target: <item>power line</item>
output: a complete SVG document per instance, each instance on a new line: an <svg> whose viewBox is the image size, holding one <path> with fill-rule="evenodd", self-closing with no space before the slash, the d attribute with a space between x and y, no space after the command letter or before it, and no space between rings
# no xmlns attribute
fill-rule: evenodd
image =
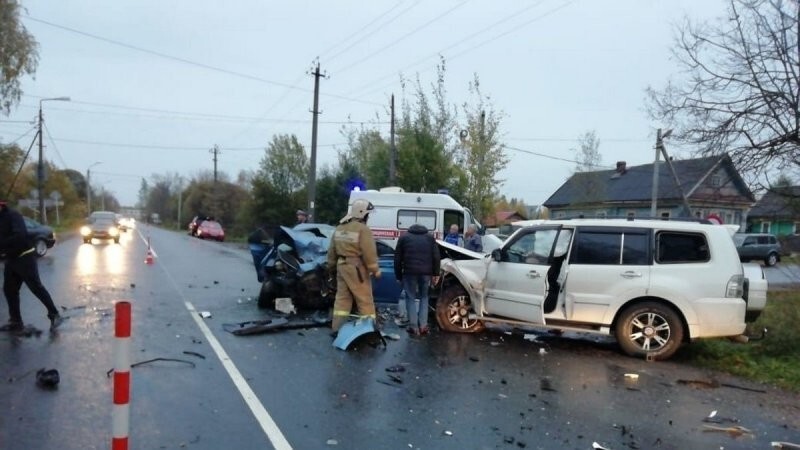
<svg viewBox="0 0 800 450"><path fill-rule="evenodd" d="M25 137L32 131L36 130L37 127L38 126L34 125L21 135L5 144L1 143L0 144L1 145L8 145L13 144L17 142Z"/></svg>
<svg viewBox="0 0 800 450"><path fill-rule="evenodd" d="M571 159L558 157L520 148L506 145L504 145L504 148L515 151L532 155L554 160L566 162L579 164L583 164L583 162ZM608 169L612 169L613 167L606 166L600 165L591 165L592 167Z"/></svg>
<svg viewBox="0 0 800 450"><path fill-rule="evenodd" d="M395 40L360 59L347 65L341 69L336 72L338 73L342 73L368 60L381 53L405 39L430 25L453 12L470 1L471 0L466 0L459 3L414 29Z"/></svg>
<svg viewBox="0 0 800 450"><path fill-rule="evenodd" d="M202 151L208 151L208 146L197 147L187 146L168 146L160 145L140 144L105 142L64 138L56 138L55 141L81 144L102 146L160 150ZM256 147L222 147L227 151L264 151L267 145ZM319 144L318 147L333 147L343 145L347 145L347 143L334 143L332 144Z"/></svg>
<svg viewBox="0 0 800 450"><path fill-rule="evenodd" d="M544 142L577 142L581 140L578 138L568 138L546 137L512 137L504 139L511 141L521 141ZM597 138L602 142L652 142L652 139L619 138Z"/></svg>
<svg viewBox="0 0 800 450"><path fill-rule="evenodd" d="M49 130L46 124L47 123L43 121L43 126L49 140L54 150L62 165L62 167L66 168L69 167L66 163L57 146L53 139L52 135Z"/></svg>
<svg viewBox="0 0 800 450"><path fill-rule="evenodd" d="M140 47L72 28L50 22L27 15L27 19L49 26L122 47L160 57L166 59L217 72L267 84L305 92L312 92L311 90L285 83L267 79L222 68L203 63L193 61L183 58ZM380 103L357 99L348 98L340 95L327 93L326 96L354 102L375 105L382 105Z"/></svg>
<svg viewBox="0 0 800 450"><path fill-rule="evenodd" d="M345 38L332 45L327 49L318 55L319 58L323 58L327 53L331 51L338 46L343 44L367 29L379 20L390 13L394 10L398 8L403 2L399 1L393 6L377 16L365 25L361 27L355 32L349 35ZM381 26L386 26L387 23L385 23ZM379 30L382 27L378 27Z"/></svg>

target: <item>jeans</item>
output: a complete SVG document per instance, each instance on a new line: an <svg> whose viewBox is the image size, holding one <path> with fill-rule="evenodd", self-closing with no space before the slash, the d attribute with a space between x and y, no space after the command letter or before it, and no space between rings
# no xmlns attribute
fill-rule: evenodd
<svg viewBox="0 0 800 450"><path fill-rule="evenodd" d="M428 293L431 281L431 275L412 275L404 274L403 279L403 284L406 294L406 302L407 314L409 322L408 327L414 329L427 328L429 300ZM418 308L415 299L419 299Z"/></svg>
<svg viewBox="0 0 800 450"><path fill-rule="evenodd" d="M49 293L43 285L40 279L38 269L36 257L31 253L19 257L6 260L4 270L4 274L3 291L7 301L9 313L9 321L16 323L23 323L20 310L20 289L23 283L27 285L30 290L41 302L46 307L49 317L59 316L59 313Z"/></svg>

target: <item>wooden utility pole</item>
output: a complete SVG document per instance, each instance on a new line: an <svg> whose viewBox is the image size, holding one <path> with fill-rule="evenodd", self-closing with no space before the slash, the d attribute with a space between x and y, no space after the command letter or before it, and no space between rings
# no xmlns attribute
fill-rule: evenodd
<svg viewBox="0 0 800 450"><path fill-rule="evenodd" d="M315 217L316 176L317 137L319 109L319 81L321 76L325 76L320 71L320 65L318 60L316 66L312 74L315 80L314 87L313 110L311 111L313 116L312 121L312 130L311 153L309 173L308 194L308 212L313 221Z"/></svg>
<svg viewBox="0 0 800 450"><path fill-rule="evenodd" d="M391 110L390 119L390 150L389 173L389 186L396 186L396 168L397 152L395 144L395 103L394 94L391 95L390 112Z"/></svg>
<svg viewBox="0 0 800 450"><path fill-rule="evenodd" d="M653 169L652 189L651 198L651 206L650 217L655 218L657 214L658 180L659 182L659 163L661 147L663 146L662 137L662 131L659 127L657 131L657 136L655 148L655 157Z"/></svg>

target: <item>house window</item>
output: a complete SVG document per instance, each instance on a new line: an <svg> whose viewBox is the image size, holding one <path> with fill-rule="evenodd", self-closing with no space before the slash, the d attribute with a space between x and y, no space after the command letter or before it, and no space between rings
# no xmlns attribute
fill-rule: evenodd
<svg viewBox="0 0 800 450"><path fill-rule="evenodd" d="M722 184L722 177L719 175L712 175L710 179L710 185L713 187L720 187Z"/></svg>
<svg viewBox="0 0 800 450"><path fill-rule="evenodd" d="M800 231L800 222L794 222L794 226L793 231L792 233L796 235L799 234L800 234L799 229Z"/></svg>
<svg viewBox="0 0 800 450"><path fill-rule="evenodd" d="M607 212L605 211L597 211L596 214L596 218L598 218L605 219L607 216Z"/></svg>
<svg viewBox="0 0 800 450"><path fill-rule="evenodd" d="M761 232L764 233L770 233L771 223L769 222L761 222Z"/></svg>
<svg viewBox="0 0 800 450"><path fill-rule="evenodd" d="M626 212L628 213L626 214L628 219L634 219L636 215L635 211L630 210L630 211Z"/></svg>
<svg viewBox="0 0 800 450"><path fill-rule="evenodd" d="M558 211L556 214L555 218L558 219L562 219L566 217L566 213L563 211Z"/></svg>
<svg viewBox="0 0 800 450"><path fill-rule="evenodd" d="M668 220L670 217L670 211L662 211L659 213L659 217L664 220Z"/></svg>
<svg viewBox="0 0 800 450"><path fill-rule="evenodd" d="M695 217L698 218L702 218L703 216L703 211L701 210L695 210L694 213Z"/></svg>

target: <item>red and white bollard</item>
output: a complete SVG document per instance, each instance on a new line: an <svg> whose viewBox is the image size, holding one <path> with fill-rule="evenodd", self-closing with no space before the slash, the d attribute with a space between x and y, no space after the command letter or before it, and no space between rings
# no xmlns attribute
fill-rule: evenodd
<svg viewBox="0 0 800 450"><path fill-rule="evenodd" d="M131 326L131 303L127 301L120 301L115 304L115 338L113 348L114 369L113 378L112 442L112 450L128 450L129 421L130 383L130 348Z"/></svg>

